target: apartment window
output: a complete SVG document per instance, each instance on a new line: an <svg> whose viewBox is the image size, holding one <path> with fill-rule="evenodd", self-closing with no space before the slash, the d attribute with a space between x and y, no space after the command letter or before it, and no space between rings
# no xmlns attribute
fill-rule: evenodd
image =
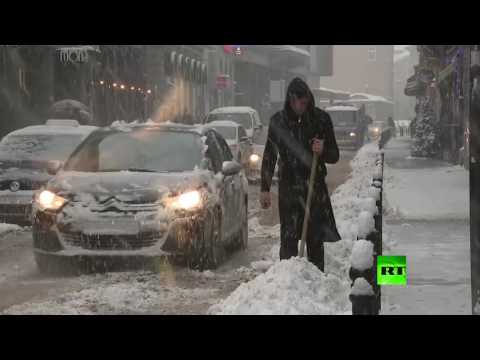
<svg viewBox="0 0 480 360"><path fill-rule="evenodd" d="M373 46L368 48L368 61L373 62L377 61L376 60L377 51L376 46Z"/></svg>

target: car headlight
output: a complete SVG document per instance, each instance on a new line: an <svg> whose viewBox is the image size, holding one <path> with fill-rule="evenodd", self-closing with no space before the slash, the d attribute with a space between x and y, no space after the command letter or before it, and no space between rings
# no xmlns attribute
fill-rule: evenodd
<svg viewBox="0 0 480 360"><path fill-rule="evenodd" d="M59 196L50 191L46 190L45 190L40 193L36 199L36 202L42 210L58 210L64 206L67 202L68 201L64 198Z"/></svg>
<svg viewBox="0 0 480 360"><path fill-rule="evenodd" d="M260 158L260 156L256 154L252 154L250 157L250 162L255 163L259 162Z"/></svg>
<svg viewBox="0 0 480 360"><path fill-rule="evenodd" d="M169 203L170 207L177 209L190 210L198 208L202 206L202 201L200 192L195 190L196 191L190 191L182 194L172 199Z"/></svg>
<svg viewBox="0 0 480 360"><path fill-rule="evenodd" d="M350 137L355 137L356 135L356 133L352 132L350 133Z"/></svg>

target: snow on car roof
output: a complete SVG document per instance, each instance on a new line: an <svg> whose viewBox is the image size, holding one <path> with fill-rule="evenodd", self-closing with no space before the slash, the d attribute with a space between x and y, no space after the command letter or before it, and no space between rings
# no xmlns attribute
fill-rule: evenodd
<svg viewBox="0 0 480 360"><path fill-rule="evenodd" d="M376 101L392 103L392 104L394 103L385 98L381 96L363 93L354 93L350 95L350 101Z"/></svg>
<svg viewBox="0 0 480 360"><path fill-rule="evenodd" d="M255 109L251 108L252 107L239 106L237 107L225 107L214 109L211 113L211 114L226 113L248 113L255 112Z"/></svg>
<svg viewBox="0 0 480 360"><path fill-rule="evenodd" d="M73 126L51 125L38 125L34 126L30 126L14 131L6 136L15 135L86 135L99 128L95 126Z"/></svg>
<svg viewBox="0 0 480 360"><path fill-rule="evenodd" d="M356 111L360 110L356 107L354 106L331 106L333 107L328 107L324 110L327 111Z"/></svg>
<svg viewBox="0 0 480 360"><path fill-rule="evenodd" d="M159 122L149 121L142 123L136 121L128 123L123 121L116 121L110 125L109 129L129 131L133 129L144 128L156 128L165 130L176 131L184 131L193 132L199 134L203 134L203 130L202 125L196 124L192 125L188 125L180 123L176 123L168 121L166 122Z"/></svg>
<svg viewBox="0 0 480 360"><path fill-rule="evenodd" d="M237 123L232 121L224 120L216 120L218 121L213 121L207 124L205 124L205 127L211 127L220 126L229 127L233 127L237 128L242 126Z"/></svg>

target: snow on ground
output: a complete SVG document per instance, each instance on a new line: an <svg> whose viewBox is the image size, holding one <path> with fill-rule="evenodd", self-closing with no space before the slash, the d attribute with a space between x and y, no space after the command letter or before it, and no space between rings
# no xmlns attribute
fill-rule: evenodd
<svg viewBox="0 0 480 360"><path fill-rule="evenodd" d="M101 315L116 314L162 314L175 304L175 306L209 302L215 297L217 289L207 288L182 288L172 281L172 285L161 284L157 274L147 273L113 273L104 275L99 275L93 278L85 276L84 280L89 286L83 290L64 294L43 302L33 302L16 305L5 310L2 314L19 315L23 314L80 315L92 315L97 314ZM207 271L204 275L208 278L213 275Z"/></svg>
<svg viewBox="0 0 480 360"><path fill-rule="evenodd" d="M399 218L411 220L436 220L469 219L469 174L462 166L449 166L429 168L401 169L390 167L386 163L385 170L385 189L387 201L392 216Z"/></svg>
<svg viewBox="0 0 480 360"><path fill-rule="evenodd" d="M8 233L15 231L22 231L23 229L23 228L17 225L4 223L0 223L0 236L2 236Z"/></svg>
<svg viewBox="0 0 480 360"><path fill-rule="evenodd" d="M350 280L348 275L353 245L357 238L359 215L369 213L372 217L376 210L372 208L369 189L371 185L378 148L376 143L370 143L363 147L351 163L352 175L344 184L340 185L332 195L332 204L342 240L338 242L325 244L325 259L326 275L304 258L293 258L288 260L278 261L278 246L272 252L272 262L252 262L251 267L267 271L251 281L241 285L227 298L209 309L209 314L221 315L234 314L351 314L351 304L348 298L350 291ZM250 223L252 234L268 236L279 234L279 224L274 228L266 229L252 219ZM367 291L359 284L359 292Z"/></svg>

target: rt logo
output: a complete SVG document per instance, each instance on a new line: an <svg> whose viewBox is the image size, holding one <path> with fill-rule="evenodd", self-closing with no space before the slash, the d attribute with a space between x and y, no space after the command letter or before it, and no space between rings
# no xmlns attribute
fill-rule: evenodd
<svg viewBox="0 0 480 360"><path fill-rule="evenodd" d="M407 285L407 271L406 256L377 256L377 285Z"/></svg>

